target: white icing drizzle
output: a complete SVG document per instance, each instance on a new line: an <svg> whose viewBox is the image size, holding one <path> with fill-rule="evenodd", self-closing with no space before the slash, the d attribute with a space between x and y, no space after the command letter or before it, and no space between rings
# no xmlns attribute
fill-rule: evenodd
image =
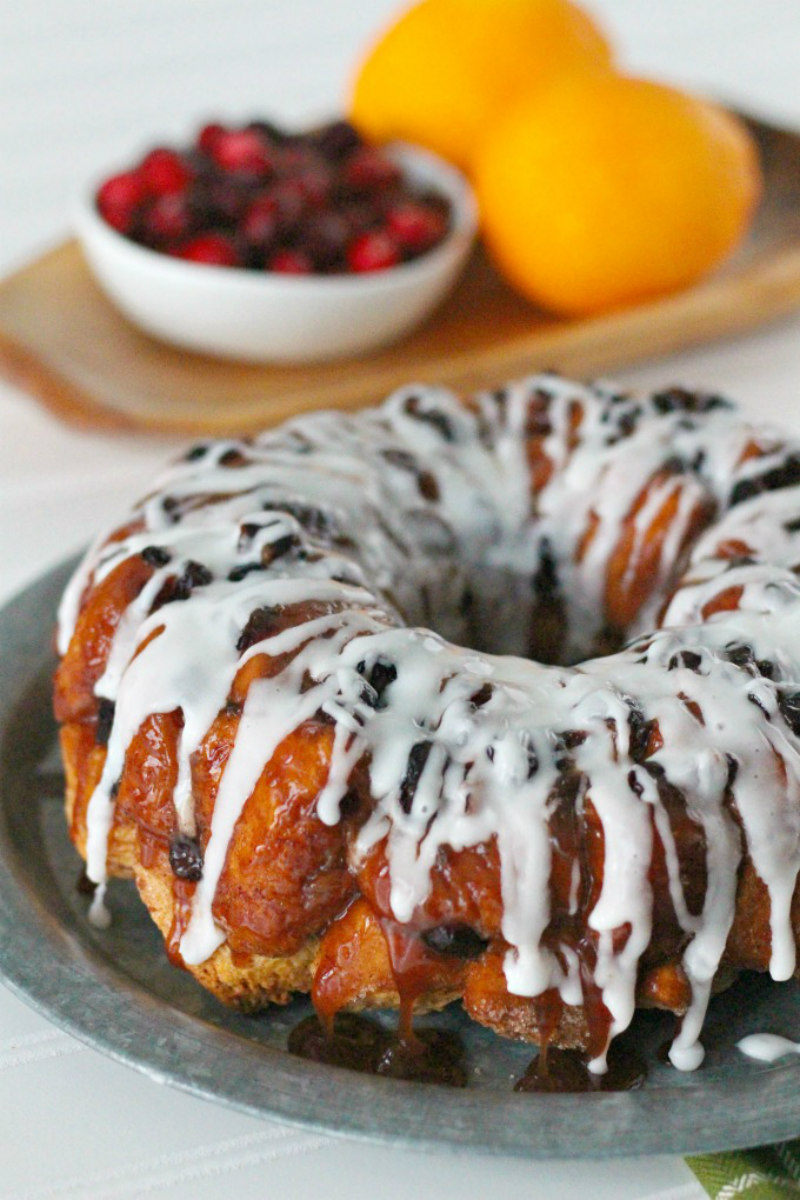
<svg viewBox="0 0 800 1200"><path fill-rule="evenodd" d="M243 664L256 654L291 655L278 674L251 683L219 790L181 954L188 965L202 963L225 941L212 907L236 823L265 766L291 731L322 713L335 724L329 775L316 804L321 820L334 825L354 766L368 755L372 810L354 844L356 858L387 837L393 915L406 923L426 905L437 854L495 840L500 860L506 980L511 993L533 997L555 987L567 1004L581 1003L581 964L573 946L549 943L552 795L566 770L579 779L577 810L591 803L603 828L603 887L586 920L596 942L595 980L616 1036L632 1019L640 961L652 937L651 863L655 831L663 845L672 906L689 943L681 959L693 996L670 1056L677 1067L690 1070L703 1059L698 1035L734 917L738 866L745 851L770 894L771 975L786 980L797 968L791 905L800 866L800 741L784 697L800 691L800 547L791 524L800 514L800 478L777 491L739 498L794 453L786 441L751 429L727 405L705 396L692 407L670 393L644 400L543 375L464 403L444 389L404 388L379 408L353 416L322 414L299 419L252 442L206 443L170 470L132 515L143 527L118 541L97 540L67 590L60 611L59 647L67 651L84 595L126 559L156 546L153 575L123 615L95 693L116 705L103 775L88 807L87 871L99 885L93 912L101 917L114 792L132 739L150 714L182 712L174 802L179 830L195 834L191 763ZM659 629L616 654L566 667L545 667L523 658L544 551L554 562L567 611L567 661L589 653L605 627L604 582L625 519L633 512L633 547L622 584L630 586L652 522L674 497L677 508L661 547L656 594L642 607L632 632L653 624L671 580L674 593ZM705 835L707 886L701 912L689 912L663 786L679 790L687 814ZM282 610L311 605L295 622L240 648L240 636L256 610ZM700 506L715 505L722 515L696 542L681 577L680 553ZM544 486L532 489L527 440L537 432L552 470ZM645 759L632 742L635 730L656 721L662 744ZM459 647L500 623L499 655ZM704 617L704 608L731 587L741 589L737 608ZM377 663L394 671L378 704L369 682ZM756 561L732 562L724 547L737 538L757 553ZM574 868L568 910L577 912L582 879ZM765 448L761 457L743 457L753 443ZM750 657L738 662L731 647L745 647ZM581 734L565 751L564 730ZM605 1052L590 1067L605 1071Z"/></svg>
<svg viewBox="0 0 800 1200"><path fill-rule="evenodd" d="M800 1054L800 1042L794 1042L784 1037L768 1033L756 1033L740 1039L737 1043L737 1048L745 1055L758 1061L773 1063L784 1057L793 1054Z"/></svg>

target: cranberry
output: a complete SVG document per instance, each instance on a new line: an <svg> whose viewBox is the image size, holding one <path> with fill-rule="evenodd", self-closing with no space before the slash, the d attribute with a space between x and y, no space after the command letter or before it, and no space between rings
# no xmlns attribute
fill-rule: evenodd
<svg viewBox="0 0 800 1200"><path fill-rule="evenodd" d="M347 121L336 121L305 134L287 133L266 121L253 121L239 128L208 122L185 152L160 145L148 153L136 168L112 177L97 191L97 206L102 216L121 233L146 245L192 261L295 273L381 270L426 252L446 235L451 208L444 198L406 184L398 167L381 148L366 143Z"/></svg>
<svg viewBox="0 0 800 1200"><path fill-rule="evenodd" d="M347 259L350 269L355 272L367 272L385 269L395 265L401 260L397 244L391 236L379 229L358 236L351 242L347 252Z"/></svg>
<svg viewBox="0 0 800 1200"><path fill-rule="evenodd" d="M359 200L340 203L339 210L349 226L352 235L363 233L378 226L381 220L380 214L376 212L374 205L365 200Z"/></svg>
<svg viewBox="0 0 800 1200"><path fill-rule="evenodd" d="M297 174L297 183L304 199L310 206L319 208L325 204L331 189L332 183L331 173L324 165L311 165Z"/></svg>
<svg viewBox="0 0 800 1200"><path fill-rule="evenodd" d="M278 203L272 195L266 194L258 197L250 203L244 213L241 224L242 232L248 242L256 244L266 244L272 241L277 234L279 227L279 214Z"/></svg>
<svg viewBox="0 0 800 1200"><path fill-rule="evenodd" d="M274 253L268 261L267 266L269 270L281 273L299 275L309 274L313 272L313 264L309 256L302 250L287 248Z"/></svg>
<svg viewBox="0 0 800 1200"><path fill-rule="evenodd" d="M249 196L233 179L222 176L206 180L203 187L197 191L197 205L206 225L227 224L234 225L238 223L248 203Z"/></svg>
<svg viewBox="0 0 800 1200"><path fill-rule="evenodd" d="M356 191L364 191L383 188L398 182L401 177L400 169L384 152L375 147L365 145L355 150L346 161L343 171L343 178L346 185Z"/></svg>
<svg viewBox="0 0 800 1200"><path fill-rule="evenodd" d="M290 136L275 123L262 119L250 121L246 128L256 132L267 142L278 146L288 141Z"/></svg>
<svg viewBox="0 0 800 1200"><path fill-rule="evenodd" d="M334 211L322 211L313 214L304 222L299 231L298 236L303 248L311 257L317 269L325 271L346 266L345 252L351 233L348 222L342 215Z"/></svg>
<svg viewBox="0 0 800 1200"><path fill-rule="evenodd" d="M387 228L405 250L415 252L423 252L442 240L447 228L447 217L439 211L423 204L408 201L396 205L389 209L386 215Z"/></svg>
<svg viewBox="0 0 800 1200"><path fill-rule="evenodd" d="M200 234L179 246L175 252L177 256L194 262L210 265L225 266L240 266L240 258L231 239L220 233L209 232Z"/></svg>
<svg viewBox="0 0 800 1200"><path fill-rule="evenodd" d="M285 176L296 176L306 171L323 165L321 158L313 148L303 140L296 136L285 143L280 155L280 173Z"/></svg>
<svg viewBox="0 0 800 1200"><path fill-rule="evenodd" d="M277 181L271 188L269 194L276 204L279 213L282 226L288 231L294 227L306 208L306 199L304 189L297 179L286 178Z"/></svg>
<svg viewBox="0 0 800 1200"><path fill-rule="evenodd" d="M138 169L146 191L157 196L172 194L183 191L192 177L192 172L185 160L176 152L167 148L156 148L146 155Z"/></svg>
<svg viewBox="0 0 800 1200"><path fill-rule="evenodd" d="M144 234L152 241L166 243L185 239L192 229L194 223L184 195L176 194L166 194L156 198L144 214L143 221Z"/></svg>
<svg viewBox="0 0 800 1200"><path fill-rule="evenodd" d="M197 147L206 154L211 156L215 145L220 135L224 135L225 131L223 126L218 123L207 123L201 130L197 138Z"/></svg>
<svg viewBox="0 0 800 1200"><path fill-rule="evenodd" d="M273 161L269 149L261 135L253 129L229 130L218 132L211 141L210 154L217 165L224 171L265 178L273 168Z"/></svg>
<svg viewBox="0 0 800 1200"><path fill-rule="evenodd" d="M125 233L130 231L139 207L145 196L145 191L141 177L137 171L128 171L110 177L100 187L97 194L97 206L104 219L118 231Z"/></svg>
<svg viewBox="0 0 800 1200"><path fill-rule="evenodd" d="M333 162L340 161L362 144L362 140L357 130L348 121L334 121L311 135L312 141L324 157Z"/></svg>

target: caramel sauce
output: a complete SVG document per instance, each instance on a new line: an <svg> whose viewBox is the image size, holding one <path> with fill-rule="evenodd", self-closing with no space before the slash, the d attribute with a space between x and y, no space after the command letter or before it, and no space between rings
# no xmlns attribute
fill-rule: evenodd
<svg viewBox="0 0 800 1200"><path fill-rule="evenodd" d="M365 1017L351 1013L339 1013L332 1020L330 1029L315 1015L302 1020L290 1033L288 1041L289 1052L303 1058L327 1065L398 1079L464 1088L468 1082L463 1042L453 1033L428 1028L420 1030L409 1039L400 1032L391 1032Z"/></svg>
<svg viewBox="0 0 800 1200"><path fill-rule="evenodd" d="M609 1050L607 1059L608 1069L603 1075L591 1072L588 1067L588 1056L576 1050L561 1050L546 1046L531 1063L523 1075L514 1085L514 1092L557 1093L566 1094L575 1093L628 1091L641 1087L647 1076L646 1066L638 1054L623 1043L613 1042Z"/></svg>

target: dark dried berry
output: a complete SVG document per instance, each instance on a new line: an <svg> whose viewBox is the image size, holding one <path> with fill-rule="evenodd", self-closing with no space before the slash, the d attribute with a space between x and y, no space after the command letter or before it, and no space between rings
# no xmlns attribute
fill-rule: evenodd
<svg viewBox="0 0 800 1200"><path fill-rule="evenodd" d="M789 454L781 465L765 472L761 475L740 480L732 489L729 502L730 508L759 494L794 486L800 482L800 455L794 454Z"/></svg>
<svg viewBox="0 0 800 1200"><path fill-rule="evenodd" d="M407 398L404 407L406 412L415 419L423 423L429 424L437 430L444 441L453 443L456 439L455 429L451 420L445 413L438 409L432 408L423 408L420 397L414 395Z"/></svg>
<svg viewBox="0 0 800 1200"><path fill-rule="evenodd" d="M206 586L210 584L213 580L213 574L206 566L193 560L189 560L186 565L183 576L186 580L191 588Z"/></svg>
<svg viewBox="0 0 800 1200"><path fill-rule="evenodd" d="M115 706L114 702L106 698L99 698L95 738L97 744L101 746L107 745L114 717L115 710Z"/></svg>
<svg viewBox="0 0 800 1200"><path fill-rule="evenodd" d="M726 789L729 790L732 788L738 774L739 766L738 760L732 754L726 754L728 769L726 784Z"/></svg>
<svg viewBox="0 0 800 1200"><path fill-rule="evenodd" d="M721 396L698 392L694 392L678 387L674 387L655 394L652 399L653 404L657 411L663 414L679 411L693 413L705 413L715 409L730 408L731 404Z"/></svg>
<svg viewBox="0 0 800 1200"><path fill-rule="evenodd" d="M155 545L151 545L141 551L141 556L145 563L156 568L161 567L168 564L171 559L171 555L165 548Z"/></svg>
<svg viewBox="0 0 800 1200"><path fill-rule="evenodd" d="M442 924L422 933L422 940L428 948L443 956L467 960L479 957L487 947L487 940L469 926L457 924Z"/></svg>
<svg viewBox="0 0 800 1200"><path fill-rule="evenodd" d="M440 491L439 486L433 474L428 471L420 471L417 477L417 481L420 493L424 499L434 503L440 499Z"/></svg>
<svg viewBox="0 0 800 1200"><path fill-rule="evenodd" d="M769 714L768 710L760 697L753 693L748 693L747 699L756 706L763 714L763 715L769 719Z"/></svg>
<svg viewBox="0 0 800 1200"><path fill-rule="evenodd" d="M784 522L783 528L786 532L791 533L800 532L800 517Z"/></svg>
<svg viewBox="0 0 800 1200"><path fill-rule="evenodd" d="M251 613L236 643L236 648L242 654L252 646L277 632L277 627L282 610L280 606L262 606Z"/></svg>
<svg viewBox="0 0 800 1200"><path fill-rule="evenodd" d="M196 839L179 833L173 840L170 847L169 856L170 865L174 875L180 879L192 882L197 882L202 878L203 870L203 859L199 844Z"/></svg>
<svg viewBox="0 0 800 1200"><path fill-rule="evenodd" d="M644 787L634 770L628 772L627 781L630 788L636 796L641 798L644 791Z"/></svg>
<svg viewBox="0 0 800 1200"><path fill-rule="evenodd" d="M409 452L401 449L393 448L389 448L381 451L381 456L392 465L415 474L419 470L417 459Z"/></svg>
<svg viewBox="0 0 800 1200"><path fill-rule="evenodd" d="M386 708L388 703L384 694L389 685L397 679L397 669L395 665L382 659L377 659L367 676L365 662L359 663L357 669L360 674L364 675L369 686L365 691L363 698L364 702L374 709L379 710Z"/></svg>
<svg viewBox="0 0 800 1200"><path fill-rule="evenodd" d="M642 413L641 407L637 405L623 412L617 417L616 428L617 434L608 439L608 444L614 444L624 438L631 436L634 432L637 426Z"/></svg>
<svg viewBox="0 0 800 1200"><path fill-rule="evenodd" d="M315 506L290 501L278 502L266 504L264 509L278 513L285 513L295 518L298 522L312 537L325 541L331 541L335 540L339 532L336 522L332 515Z"/></svg>
<svg viewBox="0 0 800 1200"><path fill-rule="evenodd" d="M680 475L685 473L687 469L687 465L684 459L677 455L671 455L662 463L662 470L672 475Z"/></svg>
<svg viewBox="0 0 800 1200"><path fill-rule="evenodd" d="M568 751L577 748L585 742L588 736L587 731L575 730L567 730L556 734L558 741L560 747Z"/></svg>
<svg viewBox="0 0 800 1200"><path fill-rule="evenodd" d="M776 676L776 665L768 659L756 659L753 647L743 643L732 643L725 647L725 655L728 661L737 666L771 680Z"/></svg>
<svg viewBox="0 0 800 1200"><path fill-rule="evenodd" d="M249 574L263 570L263 564L259 561L237 565L229 571L227 578L230 582L238 582L246 578Z"/></svg>
<svg viewBox="0 0 800 1200"><path fill-rule="evenodd" d="M778 691L778 703L781 714L795 735L800 736L800 692L794 692Z"/></svg>
<svg viewBox="0 0 800 1200"><path fill-rule="evenodd" d="M699 669L702 664L702 656L694 651L687 650L683 650L672 656L668 663L668 670L671 671L683 667L688 669L699 674Z"/></svg>
<svg viewBox="0 0 800 1200"><path fill-rule="evenodd" d="M400 786L399 801L402 811L408 815L411 811L416 791L432 747L432 742L426 741L417 743L411 749L405 774Z"/></svg>
<svg viewBox="0 0 800 1200"><path fill-rule="evenodd" d="M212 582L213 576L209 569L202 564L190 560L186 564L181 575L168 578L160 590L153 605L153 611L169 603L186 601L191 595L193 590L198 587L206 586Z"/></svg>
<svg viewBox="0 0 800 1200"><path fill-rule="evenodd" d="M479 709L488 703L491 699L494 692L493 686L489 683L484 683L481 688L470 697L470 703L475 709Z"/></svg>
<svg viewBox="0 0 800 1200"><path fill-rule="evenodd" d="M414 475L421 495L429 501L434 502L440 498L440 488L434 475L429 471L422 469L413 455L407 451L391 448L382 452L382 457L391 464Z"/></svg>
<svg viewBox="0 0 800 1200"><path fill-rule="evenodd" d="M299 538L293 534L288 534L279 538L272 542L265 544L262 550L262 562L266 565L270 564L299 546L300 542Z"/></svg>
<svg viewBox="0 0 800 1200"><path fill-rule="evenodd" d="M643 762L646 756L654 726L654 722L646 719L640 707L634 702L629 702L628 726L629 730L629 751L631 759L635 762L639 763Z"/></svg>
<svg viewBox="0 0 800 1200"><path fill-rule="evenodd" d="M754 652L752 647L746 644L732 643L725 647L725 653L727 660L738 667L747 668L752 668L754 665Z"/></svg>
<svg viewBox="0 0 800 1200"><path fill-rule="evenodd" d="M197 461L206 456L209 448L207 444L199 443L190 448L184 455L184 461Z"/></svg>

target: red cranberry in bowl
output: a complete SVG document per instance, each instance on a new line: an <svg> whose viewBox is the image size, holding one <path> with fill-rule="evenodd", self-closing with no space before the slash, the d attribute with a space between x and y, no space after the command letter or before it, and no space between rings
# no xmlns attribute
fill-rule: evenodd
<svg viewBox="0 0 800 1200"><path fill-rule="evenodd" d="M396 164L378 147L362 145L358 147L345 159L342 170L344 184L358 192L380 191L389 186L400 182L401 174Z"/></svg>
<svg viewBox="0 0 800 1200"><path fill-rule="evenodd" d="M100 186L97 195L98 210L107 223L121 233L130 233L146 196L144 184L139 174L135 171L126 171L110 177Z"/></svg>
<svg viewBox="0 0 800 1200"><path fill-rule="evenodd" d="M202 127L191 145L180 150L160 145L149 151L136 166L105 181L96 194L98 213L118 232L155 250L190 261L283 273L360 274L387 269L426 254L444 241L450 229L452 215L446 198L419 189L384 148L365 142L354 127L342 119L304 133L289 133L268 121L256 120L240 126L211 122Z"/></svg>
<svg viewBox="0 0 800 1200"><path fill-rule="evenodd" d="M267 265L270 270L284 274L299 275L307 275L313 273L313 263L309 255L302 250L287 248L275 253L268 261Z"/></svg>
<svg viewBox="0 0 800 1200"><path fill-rule="evenodd" d="M233 174L261 178L268 176L274 168L274 160L266 140L254 129L223 129L212 139L209 149L210 156L221 171Z"/></svg>
<svg viewBox="0 0 800 1200"><path fill-rule="evenodd" d="M346 256L347 247L352 235L351 227L345 216L334 210L327 210L309 214L298 232L298 239L313 261L316 270L322 272L343 271L347 269Z"/></svg>
<svg viewBox="0 0 800 1200"><path fill-rule="evenodd" d="M405 200L398 203L389 209L386 214L387 229L407 253L422 252L437 244L446 233L448 223L446 214L431 205L425 205L417 201Z"/></svg>
<svg viewBox="0 0 800 1200"><path fill-rule="evenodd" d="M129 169L109 178L87 195L76 209L76 228L90 269L112 302L141 330L182 349L239 361L279 363L321 362L375 351L407 334L437 306L464 267L476 232L477 210L469 184L453 167L418 147L396 145L386 150L366 144L354 128L340 121L300 134L278 129L265 120L243 124L208 123L187 146L157 146Z"/></svg>
<svg viewBox="0 0 800 1200"><path fill-rule="evenodd" d="M192 177L192 171L189 165L180 154L173 150L159 147L149 152L142 161L138 170L143 186L147 193L158 196L176 194L184 191Z"/></svg>
<svg viewBox="0 0 800 1200"><path fill-rule="evenodd" d="M142 220L142 239L155 247L174 243L184 240L194 228L194 219L185 197L178 193L167 193L157 197L144 212Z"/></svg>
<svg viewBox="0 0 800 1200"><path fill-rule="evenodd" d="M395 266L402 260L397 243L387 232L376 230L357 236L348 246L347 257L351 271L364 272L383 270Z"/></svg>
<svg viewBox="0 0 800 1200"><path fill-rule="evenodd" d="M202 264L218 266L239 266L242 261L233 241L223 233L215 232L206 232L198 235L174 248L173 253L178 257Z"/></svg>
<svg viewBox="0 0 800 1200"><path fill-rule="evenodd" d="M247 207L241 220L241 231L246 241L253 247L266 247L276 240L280 226L280 218L278 201L269 191L256 196Z"/></svg>

